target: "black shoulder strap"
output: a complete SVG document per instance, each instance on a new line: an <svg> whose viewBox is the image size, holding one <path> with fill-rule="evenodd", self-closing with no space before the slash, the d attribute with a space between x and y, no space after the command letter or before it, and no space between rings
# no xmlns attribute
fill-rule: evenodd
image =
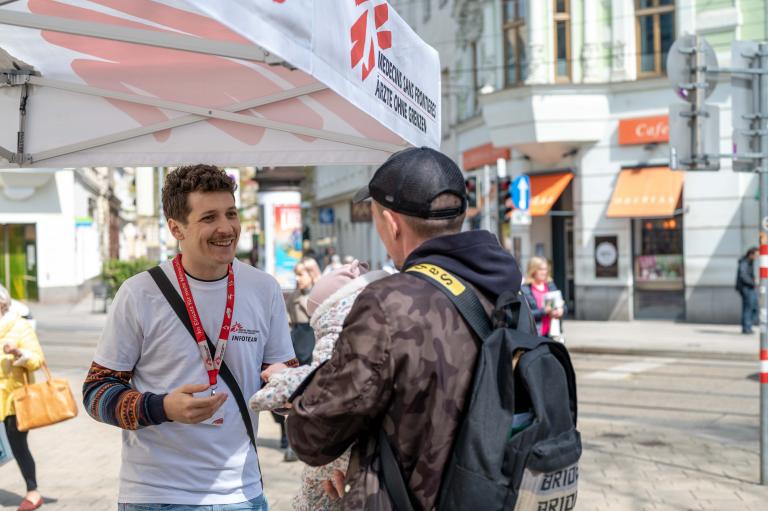
<svg viewBox="0 0 768 511"><path fill-rule="evenodd" d="M475 331L481 342L492 333L491 322L480 301L472 289L456 277L437 266L429 264L419 264L405 270L416 276L432 283L446 294L455 305L469 325ZM414 511L414 505L400 467L383 429L379 428L378 439L381 462L381 474L384 486L394 506L397 511Z"/></svg>
<svg viewBox="0 0 768 511"><path fill-rule="evenodd" d="M381 473L383 480L384 486L389 495L395 510L398 511L414 511L411 497L402 475L402 471L398 463L391 446L382 427L380 427L378 435L379 451L381 459Z"/></svg>
<svg viewBox="0 0 768 511"><path fill-rule="evenodd" d="M464 318L478 336L481 342L492 333L491 321L476 294L468 285L455 276L435 265L423 263L412 266L405 271L433 284L439 289L452 301Z"/></svg>
<svg viewBox="0 0 768 511"><path fill-rule="evenodd" d="M186 308L182 299L165 273L158 265L150 269L149 273L158 286L172 308L194 339L194 330L188 315ZM246 428L249 438L256 451L256 440L249 414L248 408L241 390L234 376L231 372L226 364L222 361L220 369L220 375L229 388L238 406L241 416ZM215 353L215 347L206 335L206 339L211 353Z"/></svg>

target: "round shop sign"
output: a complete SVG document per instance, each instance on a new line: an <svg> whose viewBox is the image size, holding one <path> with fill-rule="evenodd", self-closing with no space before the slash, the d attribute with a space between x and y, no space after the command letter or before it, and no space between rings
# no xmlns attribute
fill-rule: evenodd
<svg viewBox="0 0 768 511"><path fill-rule="evenodd" d="M609 267L615 264L618 256L616 246L612 243L605 241L599 244L596 249L596 259L599 264L604 267Z"/></svg>

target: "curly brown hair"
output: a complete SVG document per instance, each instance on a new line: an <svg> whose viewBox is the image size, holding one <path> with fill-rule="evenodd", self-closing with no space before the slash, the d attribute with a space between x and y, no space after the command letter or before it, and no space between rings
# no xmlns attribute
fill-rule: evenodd
<svg viewBox="0 0 768 511"><path fill-rule="evenodd" d="M165 178L162 193L162 201L163 211L167 219L173 219L185 223L191 210L187 198L191 192L230 192L233 196L238 184L216 165L198 164L187 166L181 166L170 172Z"/></svg>

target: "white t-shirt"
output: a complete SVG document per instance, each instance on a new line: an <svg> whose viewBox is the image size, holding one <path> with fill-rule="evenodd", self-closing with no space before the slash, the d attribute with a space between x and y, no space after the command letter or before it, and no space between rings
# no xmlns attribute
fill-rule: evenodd
<svg viewBox="0 0 768 511"><path fill-rule="evenodd" d="M190 425L169 422L132 431L123 430L123 442L119 497L119 503L150 503L204 505L239 503L258 497L263 491L257 456L248 436L235 400L220 376L217 389L230 395L213 417L224 417L223 425L203 424ZM208 383L208 378L193 337L180 321L150 275L145 271L127 280L120 288L114 301L94 359L97 364L119 371L133 371L132 386L142 392L167 393L185 384ZM232 328L224 359L238 382L246 402L261 386L260 374L262 363L286 362L294 357L282 293L276 280L264 272L235 260L233 264L235 280L235 300ZM225 307L227 279L206 282L187 277L205 331L214 343L218 336ZM179 287L171 262L160 265L178 292ZM254 432L258 432L258 416L249 410Z"/></svg>

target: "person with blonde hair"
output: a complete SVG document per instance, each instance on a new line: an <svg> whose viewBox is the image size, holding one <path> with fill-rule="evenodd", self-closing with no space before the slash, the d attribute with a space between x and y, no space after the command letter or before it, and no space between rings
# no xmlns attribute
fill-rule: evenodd
<svg viewBox="0 0 768 511"><path fill-rule="evenodd" d="M33 382L32 373L41 367L43 360L43 354L35 332L28 322L11 309L11 297L6 288L0 285L0 344L2 348L0 355L0 419L4 424L11 448L26 484L27 493L16 511L31 511L43 505L43 499L37 488L35 462L29 449L27 440L28 432L18 430L14 406L10 393L24 385L25 372L29 380Z"/></svg>
<svg viewBox="0 0 768 511"><path fill-rule="evenodd" d="M557 295L558 289L551 277L550 266L546 259L539 257L532 257L528 265L524 284L520 290L526 298L536 322L539 334L546 337L561 335L560 331L552 332L553 320L560 321L567 309L561 294L559 300L552 300L553 295Z"/></svg>
<svg viewBox="0 0 768 511"><path fill-rule="evenodd" d="M320 267L316 259L310 256L304 256L301 260L300 264L304 264L303 265L311 278L313 284L317 282L321 278L322 274Z"/></svg>
<svg viewBox="0 0 768 511"><path fill-rule="evenodd" d="M287 301L287 306L291 339L295 354L301 367L311 363L312 355L315 345L315 338L313 330L310 326L310 314L308 310L308 300L310 292L321 276L320 268L314 258L306 257L295 265L294 270L296 282L296 288ZM280 447L284 453L284 461L293 462L298 460L288 441L285 423L285 417L273 412L273 417L280 426L281 432Z"/></svg>

